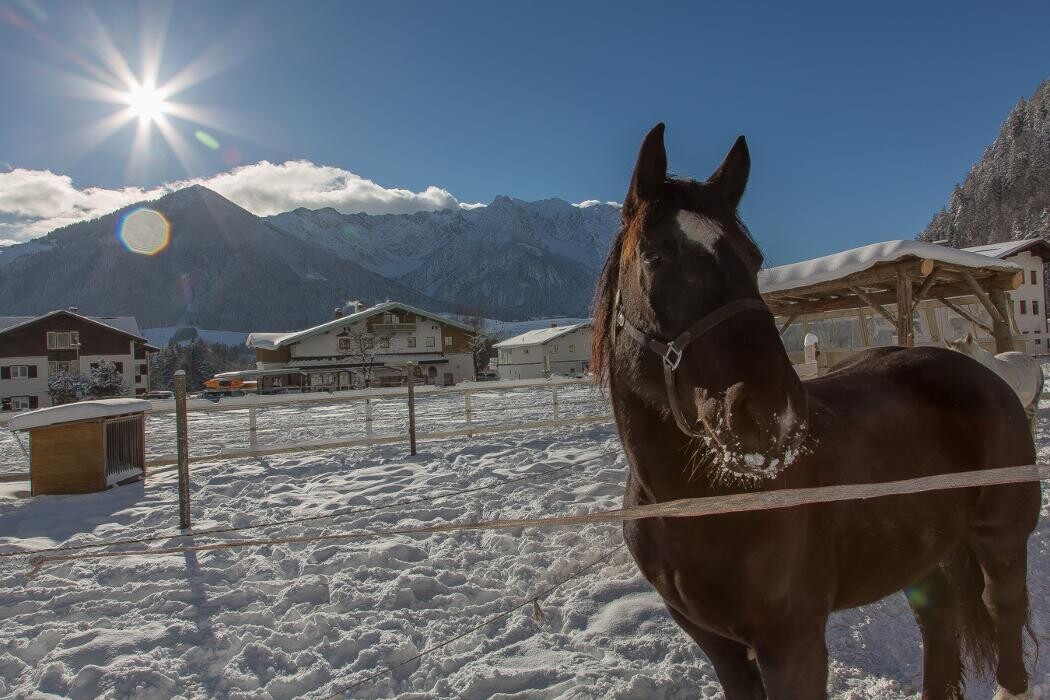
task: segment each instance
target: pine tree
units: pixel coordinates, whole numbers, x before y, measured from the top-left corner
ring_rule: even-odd
[[[76,402],[85,392],[87,381],[83,376],[77,373],[65,372],[61,372],[47,377],[48,392],[53,405],[59,405]]]
[[[92,368],[86,389],[88,395],[94,398],[105,398],[127,395],[127,385],[122,374],[118,372],[114,362],[102,361]]]

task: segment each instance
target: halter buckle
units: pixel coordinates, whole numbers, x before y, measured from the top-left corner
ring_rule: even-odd
[[[663,364],[673,371],[676,370],[681,360],[683,350],[678,349],[674,344],[674,340],[667,343],[665,352],[662,356]]]

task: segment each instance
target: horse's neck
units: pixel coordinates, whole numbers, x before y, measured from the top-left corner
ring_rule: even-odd
[[[999,362],[994,354],[978,346],[975,345],[970,348],[970,356],[988,368],[995,370]]]

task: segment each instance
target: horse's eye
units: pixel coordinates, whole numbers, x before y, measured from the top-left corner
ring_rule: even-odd
[[[642,257],[643,263],[649,266],[656,266],[663,262],[663,256],[658,252],[652,250],[643,252]]]

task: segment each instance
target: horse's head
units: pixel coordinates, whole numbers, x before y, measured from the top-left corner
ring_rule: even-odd
[[[646,402],[672,411],[680,429],[720,451],[723,464],[739,474],[768,474],[782,467],[805,435],[806,393],[786,354],[773,319],[761,300],[755,279],[763,257],[736,212],[748,179],[750,160],[745,140],[739,137],[722,164],[705,183],[667,177],[662,123],[645,136],[623,208],[623,226],[605,267],[596,302],[593,358],[596,369]]]
[[[981,347],[974,337],[972,333],[967,333],[963,338],[956,340],[945,340],[945,345],[950,349],[978,360],[982,361],[987,359],[993,357],[993,354]]]

